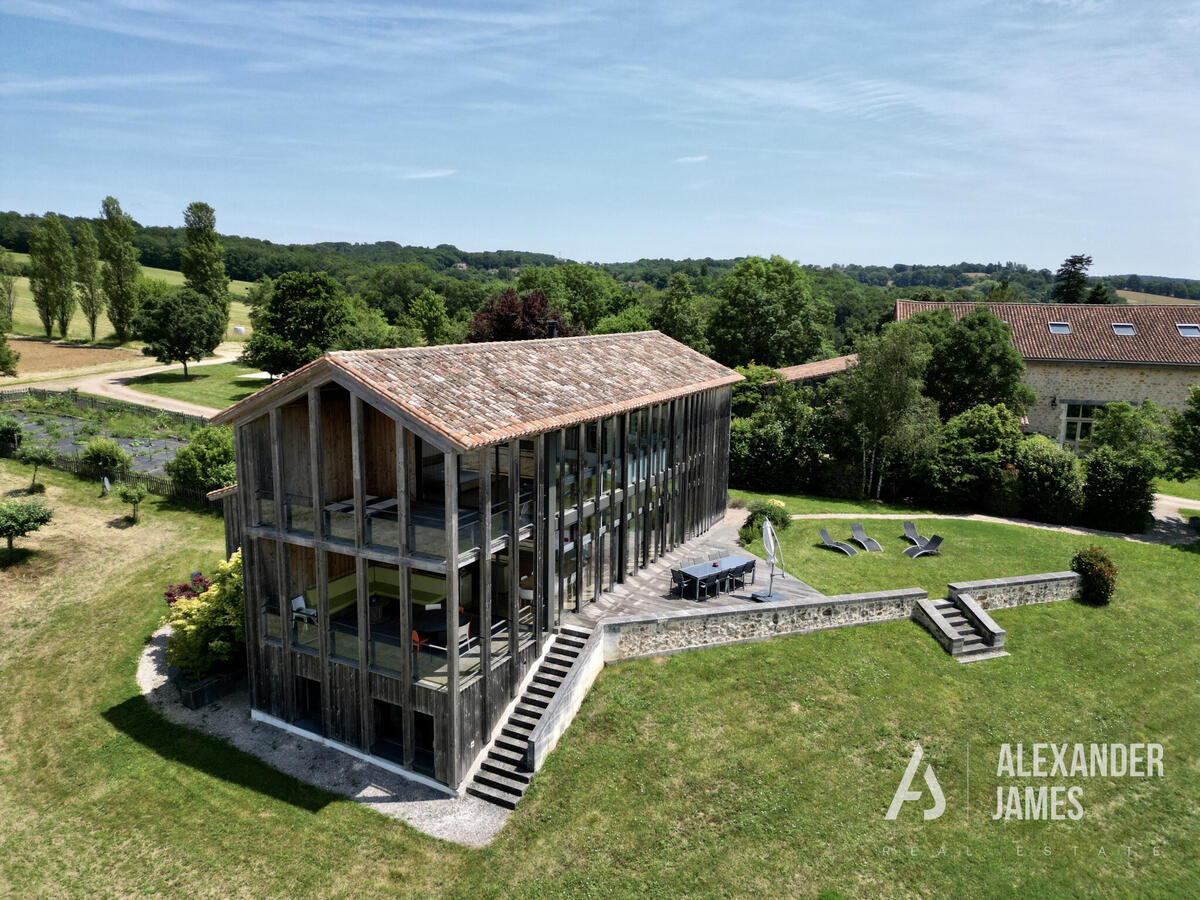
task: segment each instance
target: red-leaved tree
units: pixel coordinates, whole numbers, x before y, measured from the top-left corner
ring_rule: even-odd
[[[571,336],[580,333],[570,326],[562,312],[550,307],[542,291],[534,290],[519,296],[515,289],[511,287],[490,297],[483,309],[476,313],[468,329],[468,341],[475,342],[523,340],[550,337],[553,332],[558,336]]]

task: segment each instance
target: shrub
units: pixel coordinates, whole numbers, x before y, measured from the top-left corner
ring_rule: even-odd
[[[88,471],[97,475],[109,475],[125,471],[129,465],[132,458],[113,439],[102,437],[94,437],[87,442],[81,455],[81,459]]]
[[[1080,598],[1083,602],[1095,605],[1104,605],[1110,602],[1117,585],[1118,569],[1108,553],[1098,546],[1078,550],[1071,562],[1071,570],[1081,575],[1081,587]]]
[[[1052,440],[1040,435],[1034,435],[1023,441],[1017,449],[1016,460],[1021,513],[1028,518],[1052,524],[1069,524],[1079,519],[1083,503],[1083,489],[1079,461],[1072,452],[1058,447]]]
[[[236,472],[234,460],[234,446],[232,429],[227,427],[205,427],[193,433],[188,443],[177,451],[175,458],[166,464],[165,470],[177,485],[199,491],[206,492],[230,485],[236,481]]]
[[[118,495],[121,501],[132,506],[132,514],[130,518],[135,524],[139,519],[139,509],[140,503],[144,501],[148,493],[147,489],[144,485],[136,483],[126,483],[121,485],[118,491]]]
[[[0,416],[0,449],[14,450],[20,446],[23,438],[23,431],[20,421],[14,416],[6,414]]]
[[[739,532],[739,537],[743,544],[749,544],[761,534],[763,519],[769,519],[777,531],[786,530],[790,525],[790,518],[782,501],[773,498],[765,501],[759,500],[752,501],[749,505],[750,514]]]
[[[1084,506],[1084,523],[1093,528],[1130,533],[1142,532],[1151,520],[1154,498],[1154,480],[1159,470],[1156,460],[1150,454],[1120,453],[1109,446],[1095,448],[1085,461]]]
[[[218,567],[212,583],[203,594],[179,599],[172,604],[165,620],[172,628],[167,651],[168,662],[190,679],[198,679],[209,673],[214,667],[232,661],[241,652],[245,642],[241,551],[239,550]]]
[[[56,456],[54,451],[49,445],[42,443],[31,443],[26,445],[20,450],[18,458],[20,462],[33,467],[30,492],[32,492],[37,482],[38,468],[45,466],[50,466],[55,462]]]
[[[211,586],[212,582],[200,572],[193,573],[189,582],[168,585],[164,591],[164,599],[167,605],[171,606],[180,599],[193,597],[202,594]]]
[[[0,536],[6,538],[8,553],[12,555],[14,538],[23,537],[38,530],[43,526],[49,523],[52,517],[52,512],[41,499],[0,501]]]
[[[950,419],[942,428],[941,441],[938,451],[929,464],[932,486],[941,502],[957,507],[972,507],[986,504],[989,495],[1001,491],[1001,468],[1013,460],[1021,436],[1018,421],[1003,404],[993,406],[982,404],[970,408]]]

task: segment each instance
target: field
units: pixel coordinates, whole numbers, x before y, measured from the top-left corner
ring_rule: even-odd
[[[1121,289],[1115,292],[1130,304],[1137,305],[1171,305],[1194,306],[1200,305],[1200,301],[1178,298],[1164,295]]]
[[[0,573],[0,893],[26,896],[321,897],[781,896],[880,897],[993,895],[1050,897],[1195,896],[1199,889],[1196,750],[1200,716],[1196,600],[1176,588],[1200,580],[1200,555],[1184,550],[1105,540],[1123,570],[1115,604],[1102,610],[1064,603],[997,612],[1013,656],[963,668],[912,622],[875,625],[628,663],[606,669],[512,819],[490,847],[480,852],[439,842],[353,802],[308,787],[221,743],[159,720],[133,684],[136,660],[162,614],[161,585],[216,563],[222,547],[220,519],[151,499],[141,526],[123,528],[123,507],[67,475],[44,474],[57,520],[41,534],[19,541],[17,556]],[[1064,567],[1078,537],[981,523],[946,523],[947,552],[943,560],[908,561],[885,530],[888,552],[870,560],[820,555],[802,530],[786,531],[787,559],[802,576],[830,590],[894,586]],[[1016,740],[1160,741],[1166,748],[1164,779],[1088,781],[1081,822],[992,822],[996,746]],[[927,824],[912,803],[895,823],[882,818],[917,739],[946,791],[948,814]],[[0,460],[0,490],[17,491],[28,482],[28,468]],[[967,745],[973,761],[969,807],[964,783]]]
[[[33,302],[28,279],[19,276],[16,280],[16,300],[11,333],[43,338],[44,331]],[[231,304],[229,329],[226,336],[226,340],[244,340],[250,330],[248,306],[240,300],[234,299]],[[88,323],[77,309],[69,327],[68,340],[87,342],[89,338]],[[147,277],[159,279],[173,285],[182,285],[183,277],[180,272],[143,266],[142,272]],[[97,321],[97,338],[100,343],[115,343],[115,336],[106,315],[102,314]],[[235,298],[243,296],[252,285],[248,282],[236,281],[230,283],[230,292]],[[28,254],[11,253],[18,262],[28,262]],[[236,336],[233,331],[234,325],[246,328],[246,334]]]
[[[94,371],[124,368],[126,363],[130,367],[150,365],[151,361],[142,354],[122,349],[111,349],[92,346],[80,346],[71,344],[13,338],[9,342],[10,347],[21,355],[18,364],[18,378],[25,375],[85,370]]]
[[[219,409],[229,406],[268,384],[267,380],[249,379],[240,379],[237,377],[259,371],[236,363],[223,363],[190,368],[190,376],[185,378],[181,370],[150,374],[129,381],[129,386],[138,390]]]

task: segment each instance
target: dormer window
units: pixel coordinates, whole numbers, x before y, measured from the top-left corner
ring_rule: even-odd
[[[1048,325],[1050,333],[1055,334],[1064,335],[1071,334],[1071,328],[1069,322],[1049,322]]]
[[[1200,338],[1200,324],[1177,323],[1176,327],[1181,337],[1194,338]]]
[[[1135,326],[1131,323],[1112,323],[1112,328],[1115,335],[1122,336],[1132,336],[1136,335],[1136,331]]]

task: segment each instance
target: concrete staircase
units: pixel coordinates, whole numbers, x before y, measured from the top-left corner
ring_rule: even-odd
[[[529,786],[533,773],[527,762],[530,736],[578,659],[580,650],[591,635],[590,630],[565,624],[556,636],[530,682],[495,739],[486,751],[476,775],[466,789],[467,793],[506,808],[513,810]]]
[[[943,599],[921,599],[914,610],[913,618],[929,631],[952,657],[964,662],[1008,655],[1003,649],[1005,634],[969,594],[960,594]]]

